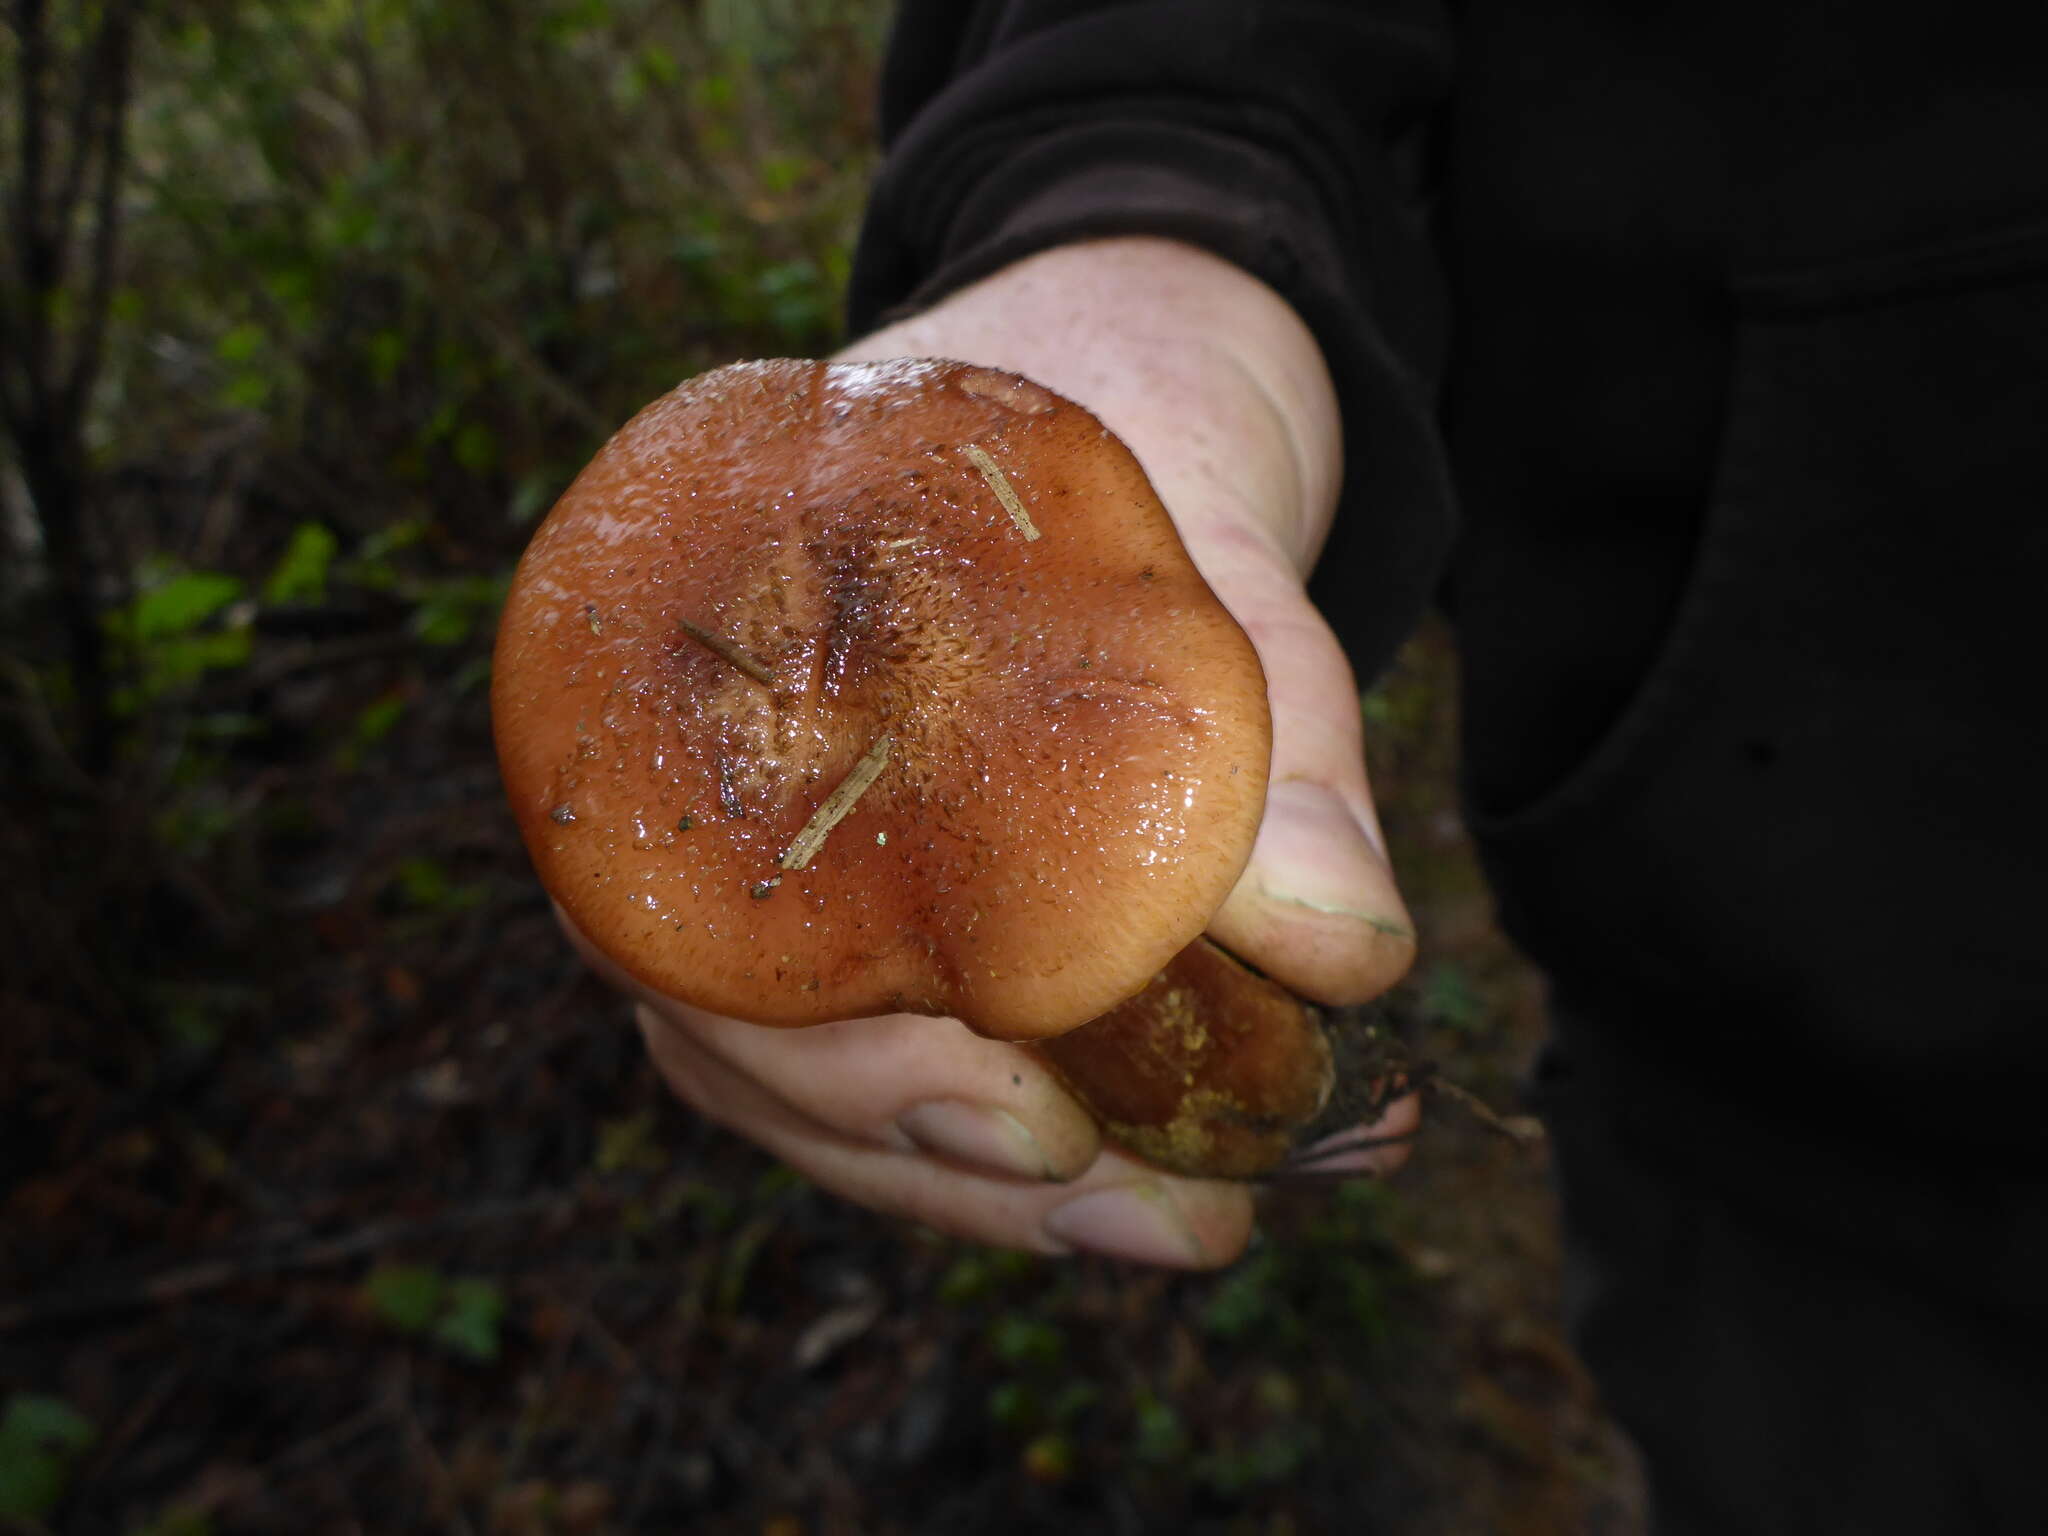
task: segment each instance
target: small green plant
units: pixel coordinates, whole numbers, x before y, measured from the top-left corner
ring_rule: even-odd
[[[1222,1496],[1235,1499],[1262,1487],[1284,1483],[1296,1475],[1318,1452],[1322,1441],[1314,1426],[1293,1422],[1271,1425],[1242,1442],[1226,1441],[1196,1461],[1195,1478]]]
[[[409,908],[425,914],[448,915],[472,909],[485,900],[486,888],[478,882],[456,882],[441,862],[426,855],[413,855],[402,860],[394,870],[393,883],[400,900]]]
[[[339,546],[338,538],[324,524],[306,521],[296,527],[289,544],[265,583],[263,597],[266,603],[275,606],[298,602],[320,603],[326,599],[329,573]]]
[[[1050,1365],[1060,1361],[1065,1351],[1065,1339],[1057,1325],[1043,1318],[1020,1312],[1010,1312],[998,1316],[989,1327],[987,1341],[996,1358],[1008,1365]]]
[[[643,1110],[633,1115],[601,1121],[592,1166],[601,1174],[635,1171],[658,1172],[669,1163],[669,1158],[660,1145],[656,1134],[657,1118],[653,1110]]]
[[[427,1338],[454,1353],[479,1362],[495,1361],[501,1349],[501,1327],[508,1306],[502,1289],[495,1281],[478,1277],[448,1277],[436,1269],[423,1265],[391,1264],[378,1266],[363,1282],[362,1293],[372,1313],[403,1334]]]
[[[1299,1332],[1299,1322],[1283,1304],[1280,1296],[1285,1258],[1277,1248],[1260,1248],[1225,1274],[1216,1286],[1199,1317],[1205,1332],[1224,1340],[1238,1340],[1259,1331],[1276,1342],[1290,1342]]]
[[[961,1252],[940,1278],[937,1288],[938,1299],[949,1305],[962,1305],[986,1299],[1031,1272],[1036,1265],[1033,1256],[1021,1250],[971,1247]]]
[[[1419,999],[1424,1019],[1428,1025],[1445,1029],[1470,1040],[1483,1033],[1489,1022],[1489,1010],[1484,996],[1467,969],[1451,961],[1439,961],[1423,977],[1419,990]]]
[[[1171,1465],[1180,1462],[1188,1453],[1190,1442],[1185,1426],[1175,1409],[1150,1388],[1140,1385],[1131,1392],[1133,1423],[1132,1452],[1141,1461],[1157,1465]]]
[[[239,578],[222,572],[181,570],[161,565],[145,577],[138,596],[108,616],[107,629],[118,654],[123,656],[134,681],[114,692],[115,713],[131,717],[168,694],[188,687],[208,672],[242,666],[251,658],[254,605],[244,601],[245,585]]]
[[[62,1398],[21,1392],[10,1397],[0,1415],[0,1518],[37,1521],[51,1512],[62,1499],[78,1460],[98,1436],[92,1423]]]

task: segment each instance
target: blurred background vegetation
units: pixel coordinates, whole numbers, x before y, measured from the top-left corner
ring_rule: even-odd
[[[196,1536],[233,1532],[667,1532],[1232,1531],[1549,1532],[1635,1529],[1627,1465],[1556,1335],[1555,1261],[1540,1170],[1465,1128],[1442,1127],[1401,1184],[1273,1193],[1254,1255],[1224,1276],[1189,1278],[982,1251],[839,1206],[669,1102],[641,1058],[620,1009],[564,953],[498,801],[486,708],[490,634],[507,576],[532,525],[616,423],[679,379],[725,359],[829,349],[868,173],[882,0],[9,0],[0,42],[0,1262],[0,1529]],[[1494,937],[1452,806],[1447,655],[1426,637],[1367,701],[1390,822],[1431,947],[1412,991],[1429,1049],[1472,1086],[1508,1099],[1537,1027],[1534,987]]]

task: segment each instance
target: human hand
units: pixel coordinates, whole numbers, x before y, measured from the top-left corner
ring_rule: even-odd
[[[1338,478],[1336,409],[1315,343],[1280,299],[1234,266],[1165,241],[1115,240],[1055,250],[1000,272],[920,316],[867,337],[844,357],[944,356],[1015,370],[1089,406],[1140,458],[1207,581],[1251,637],[1266,668],[1274,725],[1270,798],[1249,866],[1209,929],[1222,944],[1302,994],[1328,1003],[1359,1002],[1392,985],[1413,957],[1409,922],[1384,857],[1364,771],[1354,679],[1333,636],[1301,585],[1327,527]],[[1246,1186],[1170,1176],[1103,1145],[1095,1123],[1030,1049],[978,1038],[954,1021],[902,1015],[788,1031],[764,1029],[650,994],[593,954],[598,968],[640,999],[638,1017],[656,1064],[684,1099],[846,1198],[985,1242],[1049,1252],[1085,1249],[1187,1268],[1228,1263],[1248,1239],[1252,1211]],[[1417,1120],[1412,1097],[1391,1108],[1376,1133],[1399,1136]],[[1360,1171],[1388,1172],[1403,1159],[1399,1147],[1357,1153]]]

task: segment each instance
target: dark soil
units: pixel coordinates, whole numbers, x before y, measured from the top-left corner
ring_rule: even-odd
[[[117,857],[119,809],[81,799],[8,804],[9,864],[46,878],[12,897],[0,1082],[0,1400],[61,1399],[92,1431],[47,1453],[65,1492],[31,1532],[1038,1532],[1632,1532],[1641,1528],[1633,1472],[1559,1335],[1557,1253],[1542,1161],[1459,1116],[1438,1114],[1409,1170],[1392,1183],[1272,1191],[1254,1254],[1222,1276],[1184,1277],[981,1250],[835,1203],[669,1100],[641,1055],[621,1004],[583,974],[557,936],[498,801],[481,686],[459,682],[464,657],[281,640],[277,683],[243,703],[288,729],[218,767],[243,829],[194,862]],[[1461,1083],[1508,1108],[1541,1026],[1538,987],[1497,939],[1449,798],[1448,660],[1431,640],[1371,700],[1379,785],[1427,948],[1413,983],[1424,1051]],[[405,701],[402,724],[372,752],[336,751],[343,723],[385,696]]]

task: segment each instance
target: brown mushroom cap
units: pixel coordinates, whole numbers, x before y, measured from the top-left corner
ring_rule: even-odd
[[[1197,573],[1136,460],[1091,414],[1021,377],[955,362],[746,362],[700,376],[646,408],[612,439],[556,506],[522,560],[500,629],[492,693],[498,748],[510,799],[543,881],[589,940],[643,983],[697,1005],[764,1023],[798,1025],[899,1010],[952,1016],[997,1039],[1041,1038],[1071,1029],[1139,991],[1204,927],[1247,861],[1263,802],[1270,740],[1264,681],[1252,645]]]

